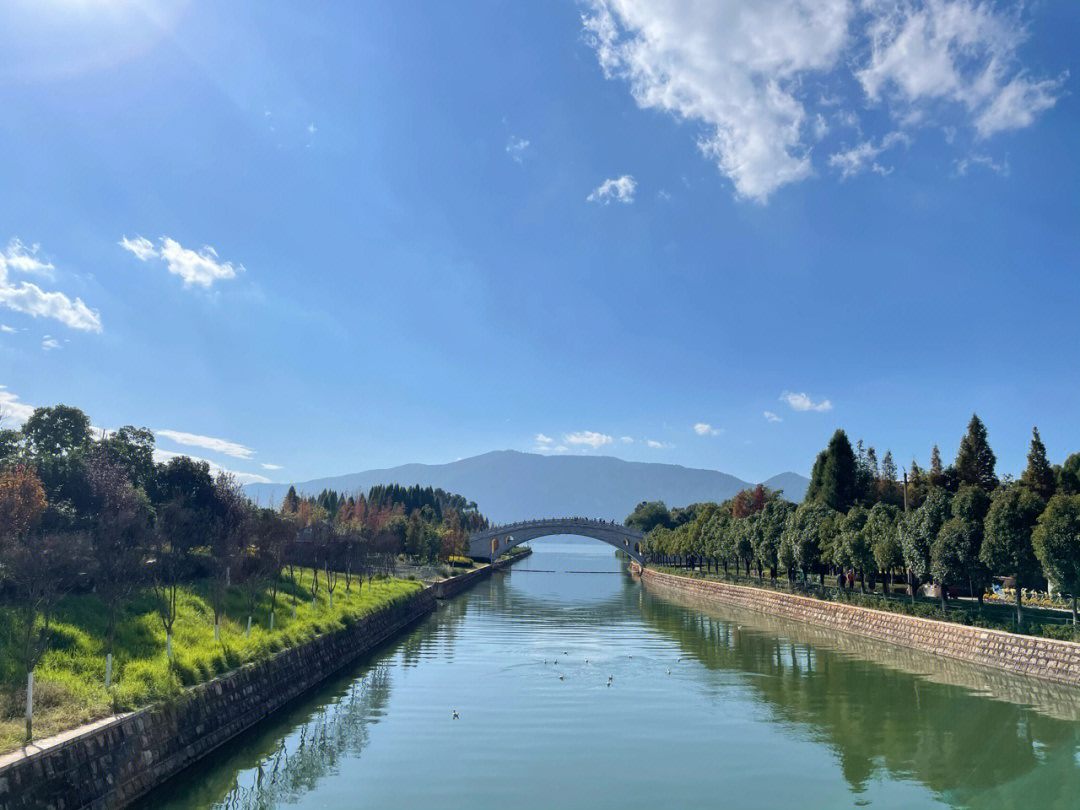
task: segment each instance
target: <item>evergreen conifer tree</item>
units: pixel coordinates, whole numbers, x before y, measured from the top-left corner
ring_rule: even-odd
[[[811,479],[803,502],[817,502],[846,513],[858,498],[858,477],[855,454],[844,430],[838,429],[833,435],[827,448],[818,455],[812,473]]]
[[[1036,426],[1034,429],[1027,461],[1027,467],[1021,477],[1021,482],[1032,492],[1040,498],[1047,502],[1054,494],[1056,489],[1056,482],[1054,473],[1046,457],[1046,450]]]
[[[961,441],[954,466],[959,483],[978,487],[989,493],[996,487],[998,482],[995,472],[996,458],[988,443],[986,428],[977,415],[973,414],[969,423],[967,432]]]

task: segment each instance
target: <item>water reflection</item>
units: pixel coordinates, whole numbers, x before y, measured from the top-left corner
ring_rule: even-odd
[[[646,808],[714,804],[719,795],[728,808],[923,807],[938,804],[968,808],[1080,808],[1080,696],[1074,691],[760,614],[717,606],[643,588],[606,551],[539,545],[534,557],[439,606],[437,613],[300,704],[222,750],[218,758],[170,784],[143,806],[176,808],[368,807],[493,808],[519,807]],[[566,570],[604,570],[595,576],[566,574]],[[461,721],[450,719],[450,708],[461,709]]]
[[[834,634],[812,626],[689,598],[664,588],[658,598],[647,592],[640,601],[642,618],[676,641],[686,657],[710,670],[742,673],[741,681],[771,712],[772,720],[830,746],[839,758],[844,779],[859,793],[883,771],[893,778],[917,780],[951,803],[984,807],[1017,807],[1029,790],[1036,789],[1042,807],[1079,808],[1080,798],[1080,693],[1063,686],[1019,677],[852,636]]]

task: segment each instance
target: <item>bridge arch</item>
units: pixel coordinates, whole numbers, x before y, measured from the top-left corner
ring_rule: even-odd
[[[615,522],[596,519],[574,517],[539,519],[519,522],[507,525],[495,526],[470,534],[468,541],[468,555],[475,559],[490,561],[514,547],[530,540],[553,535],[574,535],[592,538],[608,544],[622,551],[637,561],[644,563],[639,546],[646,536],[641,531]]]

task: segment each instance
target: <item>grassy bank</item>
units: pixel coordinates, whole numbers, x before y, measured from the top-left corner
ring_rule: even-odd
[[[1080,633],[1072,625],[1068,613],[1025,606],[1023,627],[1018,630],[1015,621],[1015,608],[1010,604],[985,602],[981,607],[975,599],[950,600],[943,615],[939,599],[916,596],[914,602],[909,595],[874,593],[861,594],[858,589],[844,590],[827,584],[822,590],[818,585],[816,577],[812,577],[808,588],[797,582],[791,587],[786,579],[771,580],[767,574],[760,580],[756,577],[726,575],[721,572],[710,572],[650,564],[649,568],[676,576],[714,581],[735,585],[760,588],[924,618],[1060,640],[1080,641]]]
[[[165,656],[165,633],[151,592],[144,592],[123,610],[119,618],[114,651],[113,684],[107,691],[104,686],[107,618],[103,604],[92,594],[71,595],[61,602],[54,618],[51,645],[35,671],[34,730],[38,739],[118,711],[127,711],[177,696],[184,687],[197,684],[236,667],[347,626],[375,610],[402,601],[421,588],[420,583],[397,579],[377,579],[364,583],[359,595],[355,583],[348,594],[340,581],[331,610],[325,587],[320,587],[314,606],[305,586],[312,581],[310,569],[296,586],[285,576],[277,596],[273,631],[268,630],[270,602],[268,593],[254,614],[250,637],[246,635],[247,601],[241,588],[229,589],[219,642],[215,642],[208,582],[197,582],[182,589],[173,640],[173,658],[170,665]],[[26,671],[20,665],[17,618],[8,607],[0,608],[0,754],[23,744]],[[291,617],[295,589],[297,615]]]

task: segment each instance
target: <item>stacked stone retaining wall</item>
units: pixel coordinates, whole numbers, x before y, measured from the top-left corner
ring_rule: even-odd
[[[635,565],[631,567],[647,583],[653,583],[690,595],[784,617],[956,659],[1074,686],[1080,685],[1080,643],[1039,638],[933,620],[756,588],[674,575]]]
[[[531,549],[526,548],[520,553],[510,557],[505,557],[455,577],[435,583],[432,587],[436,599],[446,599],[457,595],[466,590],[479,580],[491,575],[495,571],[503,570],[519,560],[531,554]]]

